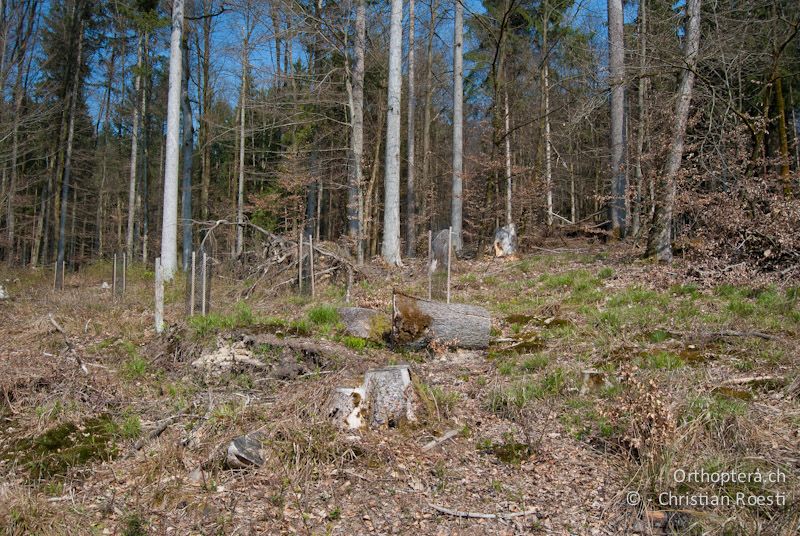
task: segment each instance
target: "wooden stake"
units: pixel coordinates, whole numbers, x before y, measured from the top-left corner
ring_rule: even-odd
[[[112,282],[112,297],[116,299],[117,279],[117,254],[115,253],[113,257],[113,261]]]
[[[432,299],[432,229],[429,229],[428,234],[428,300]]]
[[[54,263],[54,274],[53,291],[57,290],[58,272],[58,265],[57,261],[55,262]]]
[[[450,226],[448,236],[448,243],[447,266],[447,288],[446,290],[447,302],[449,305],[451,297],[451,292],[450,288],[451,284],[451,264],[452,242],[452,228]]]
[[[310,261],[310,270],[311,288],[311,292],[312,300],[315,296],[315,284],[314,261],[314,256],[313,241],[312,234],[309,234]]]
[[[201,300],[201,313],[204,317],[206,314],[207,306],[206,302],[207,282],[207,255],[204,250],[202,261],[201,284],[202,297]]]
[[[155,329],[158,334],[163,333],[163,328],[164,286],[161,263],[161,259],[159,256],[155,261]]]
[[[348,272],[347,273],[348,275],[346,293],[346,303],[350,304],[351,298],[351,292],[353,281],[353,272],[352,268],[349,264],[347,268]]]
[[[195,311],[195,300],[196,260],[196,252],[192,250],[191,258],[190,291],[190,316],[193,316]]]
[[[62,261],[61,272],[61,289],[63,290],[65,283],[65,271],[66,261]]]
[[[303,233],[301,228],[299,235],[298,248],[298,287],[299,293],[302,293],[303,281],[302,267],[303,259]]]
[[[122,257],[122,293],[124,296],[126,289],[126,283],[127,261],[127,256],[126,252],[123,252]]]

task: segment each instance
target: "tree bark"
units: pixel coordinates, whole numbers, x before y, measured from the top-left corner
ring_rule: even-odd
[[[664,170],[652,225],[647,241],[646,256],[655,256],[659,262],[672,262],[671,235],[672,220],[676,190],[675,180],[681,165],[685,135],[692,95],[700,37],[700,0],[687,0],[688,17],[684,55],[686,67],[683,71],[675,105],[671,144]]]
[[[431,0],[430,11],[430,19],[427,44],[426,59],[425,94],[423,128],[422,138],[423,144],[422,181],[422,188],[434,188],[434,182],[430,176],[431,146],[431,136],[433,80],[432,66],[433,60],[433,41],[435,36],[436,20],[437,0]],[[425,196],[423,196],[423,209],[421,214],[428,217],[429,221],[429,228],[432,228],[432,215],[427,213],[432,211],[425,210]],[[435,201],[432,194],[430,197],[430,208],[436,207]]]
[[[608,0],[608,23],[610,80],[611,88],[610,110],[611,128],[610,138],[612,195],[611,202],[611,219],[613,235],[617,238],[625,237],[626,227],[626,219],[625,200],[627,188],[626,177],[623,166],[625,147],[625,138],[624,134],[625,116],[624,104],[625,100],[625,92],[624,79],[625,75],[624,60],[623,13],[622,0]]]
[[[134,239],[134,230],[136,195],[137,169],[138,149],[139,127],[139,96],[141,84],[143,46],[144,34],[139,36],[137,48],[137,59],[134,89],[130,163],[129,178],[128,201],[127,227],[126,238],[126,251],[128,259],[133,259]]]
[[[645,75],[647,46],[647,5],[646,0],[641,0],[639,8],[638,34],[639,54],[638,99],[638,116],[639,122],[637,128],[636,157],[635,171],[636,189],[632,219],[631,232],[635,237],[639,234],[641,222],[643,184],[644,180],[642,163],[644,147],[646,118],[647,116],[645,108],[648,79]]]
[[[246,17],[245,26],[243,30],[242,61],[241,89],[240,102],[240,115],[239,156],[239,166],[237,207],[236,258],[241,257],[244,249],[244,208],[245,186],[245,175],[244,171],[245,161],[245,128],[247,85],[248,56],[249,20],[249,13]]]
[[[350,105],[351,109],[351,164],[348,177],[347,204],[347,229],[349,237],[355,242],[356,252],[359,264],[363,263],[363,241],[364,215],[362,186],[363,182],[363,153],[364,119],[363,114],[366,31],[366,0],[358,0],[356,7],[356,13],[355,61],[352,73],[352,79]]]
[[[507,86],[504,84],[504,112],[505,134],[505,164],[506,186],[506,225],[513,224],[512,207],[512,162],[511,141],[510,110],[509,99]]]
[[[74,140],[75,118],[80,90],[80,77],[82,58],[82,51],[84,38],[83,33],[83,20],[79,19],[77,26],[78,36],[78,41],[74,71],[74,75],[70,98],[67,140],[64,163],[62,183],[59,230],[57,250],[56,279],[56,287],[62,290],[64,275],[63,270],[65,257],[66,235],[66,223],[68,215],[68,203]]]
[[[177,218],[180,139],[180,119],[182,68],[182,53],[181,49],[184,18],[184,0],[174,0],[173,5],[171,28],[168,95],[167,112],[167,131],[164,168],[164,188],[162,222],[161,257],[161,264],[164,282],[168,282],[172,280],[177,269]]]
[[[400,243],[400,139],[402,29],[402,0],[392,0],[391,7],[390,44],[387,101],[387,127],[385,156],[384,223],[382,249],[382,257],[389,265],[401,266]]]
[[[184,35],[183,40],[183,74],[182,101],[181,105],[182,111],[182,133],[183,137],[182,158],[182,229],[183,233],[182,242],[182,266],[184,273],[189,270],[193,243],[192,234],[192,180],[193,158],[193,126],[191,105],[189,97],[189,71],[190,67],[188,41],[188,35]]]
[[[409,25],[408,48],[408,99],[407,122],[407,150],[408,154],[407,163],[406,212],[406,251],[408,257],[416,257],[416,217],[415,164],[415,110],[416,106],[415,83],[415,0],[409,0]]]
[[[203,35],[202,70],[202,115],[200,119],[199,143],[201,151],[201,186],[200,209],[202,221],[208,220],[209,212],[208,204],[211,175],[210,121],[209,117],[211,104],[210,71],[212,19],[209,15],[209,11],[213,8],[213,2],[205,0],[204,5]]]
[[[451,215],[451,226],[453,234],[453,245],[457,254],[461,252],[463,245],[462,227],[463,217],[463,5],[460,0],[454,0],[455,4],[454,38],[453,51],[453,75],[454,79],[453,100],[453,145]]]

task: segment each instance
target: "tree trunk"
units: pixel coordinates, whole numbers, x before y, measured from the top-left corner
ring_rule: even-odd
[[[694,71],[697,61],[700,37],[700,0],[687,0],[688,17],[684,55],[684,61],[687,67],[683,71],[675,105],[671,143],[660,187],[652,225],[648,238],[645,256],[654,256],[661,262],[672,262],[671,236],[672,219],[676,190],[675,180],[681,165],[684,141],[692,95],[694,79]]]
[[[183,62],[182,113],[182,121],[183,125],[182,132],[183,137],[182,158],[182,229],[183,233],[182,242],[182,267],[184,272],[189,271],[193,243],[192,236],[192,188],[193,144],[193,130],[192,113],[189,95],[189,71],[190,67],[188,41],[188,35],[183,37]]]
[[[391,5],[390,43],[389,58],[387,102],[387,126],[385,160],[384,215],[384,223],[382,249],[382,256],[389,265],[401,266],[400,243],[400,137],[402,39],[402,0],[392,0]]]
[[[249,13],[245,21],[245,28],[243,28],[242,65],[240,104],[239,163],[237,207],[236,258],[241,257],[244,249],[244,208],[245,186],[245,175],[244,171],[245,163],[245,128],[247,85],[248,55],[249,19]]]
[[[134,228],[136,197],[137,165],[138,153],[139,121],[139,95],[141,84],[141,80],[143,45],[144,35],[140,35],[138,39],[136,73],[134,87],[133,110],[131,142],[131,149],[129,179],[128,204],[126,243],[126,251],[128,259],[133,259],[134,239]]]
[[[785,104],[783,93],[781,76],[777,75],[775,82],[776,100],[778,116],[780,151],[781,162],[780,167],[780,175],[783,186],[784,195],[788,198],[792,196],[792,186],[790,174],[790,161],[786,123]]]
[[[168,282],[172,280],[177,269],[177,219],[180,140],[179,141],[180,127],[181,86],[182,76],[182,53],[181,49],[184,18],[184,0],[174,0],[171,27],[168,98],[167,111],[167,130],[164,169],[164,188],[162,221],[161,264],[164,282]]]
[[[510,110],[509,99],[507,86],[504,85],[504,111],[505,133],[505,164],[506,186],[506,225],[513,224],[512,207],[512,162],[511,141]]]
[[[453,75],[454,79],[453,100],[453,158],[451,212],[451,226],[453,234],[453,245],[458,255],[461,251],[463,246],[462,228],[463,212],[463,5],[460,0],[455,0],[455,11],[453,57]]]
[[[433,56],[433,41],[435,36],[436,20],[437,0],[432,0],[430,7],[430,21],[428,35],[426,55],[425,100],[424,105],[423,134],[422,132],[423,143],[422,188],[433,188],[434,182],[430,176],[431,146],[431,137],[433,78],[432,68]],[[433,228],[433,220],[432,215],[427,212],[425,205],[425,199],[428,197],[423,195],[423,209],[420,214],[429,218],[429,228]],[[432,194],[429,201],[432,208],[436,205]]]
[[[74,140],[75,118],[80,90],[80,77],[82,58],[83,38],[83,21],[79,20],[77,27],[78,35],[78,41],[73,82],[70,99],[69,108],[68,130],[63,172],[59,227],[59,233],[57,249],[56,280],[56,287],[62,290],[64,277],[63,269],[65,257],[66,235],[66,222],[68,215],[67,209],[69,193],[69,186],[71,171]]]
[[[409,0],[409,25],[408,48],[408,99],[407,122],[407,150],[408,154],[407,165],[406,212],[406,251],[408,257],[416,257],[416,217],[415,164],[415,109],[416,105],[415,84],[415,0]]]
[[[204,0],[203,39],[202,66],[202,114],[200,121],[199,144],[202,152],[201,161],[201,189],[200,208],[202,221],[208,220],[209,213],[208,204],[211,173],[210,115],[211,99],[209,76],[210,76],[211,36],[212,27],[211,23],[212,19],[209,15],[210,7]]]
[[[639,22],[638,26],[639,54],[638,103],[638,113],[639,123],[637,127],[636,158],[635,170],[636,186],[635,200],[632,218],[632,233],[635,237],[639,234],[641,223],[643,182],[644,182],[642,161],[643,157],[645,135],[646,115],[645,105],[648,79],[645,75],[647,49],[646,45],[647,31],[647,5],[646,0],[641,0],[639,8]]]
[[[366,0],[358,0],[356,12],[355,63],[352,74],[351,105],[351,164],[348,177],[347,204],[348,235],[355,242],[356,252],[359,264],[363,263],[363,240],[364,216],[362,184],[363,180],[363,153],[364,119],[363,114],[366,31]]]
[[[552,227],[554,211],[551,154],[551,135],[549,93],[549,47],[548,38],[549,18],[548,5],[546,1],[544,7],[542,42],[542,52],[543,56],[542,69],[542,87],[544,130],[544,151],[546,195],[546,220],[548,227]]]
[[[611,130],[610,137],[612,198],[611,203],[611,214],[612,232],[617,239],[625,236],[626,219],[625,202],[627,186],[623,165],[625,146],[624,128],[625,122],[625,112],[624,107],[625,95],[624,76],[625,78],[624,60],[623,13],[622,0],[608,0],[608,15],[609,61],[611,92],[610,107]]]
[[[392,303],[393,307],[392,324],[392,338],[395,344],[412,348],[422,348],[432,343],[440,345],[470,349],[483,349],[488,348],[491,325],[490,313],[485,309],[477,306],[461,304],[450,304],[422,299],[394,292]]]

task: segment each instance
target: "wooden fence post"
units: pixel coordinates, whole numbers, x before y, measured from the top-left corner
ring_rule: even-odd
[[[202,290],[201,308],[201,312],[203,316],[205,316],[207,307],[206,301],[207,283],[207,255],[205,251],[203,251],[202,266],[201,291]]]
[[[432,299],[432,278],[433,274],[432,265],[432,229],[429,229],[428,234],[428,300]]]
[[[311,291],[311,295],[313,300],[315,297],[315,284],[314,261],[314,256],[313,239],[312,234],[309,234],[310,261],[310,271]]]
[[[195,311],[195,293],[196,263],[196,252],[192,251],[191,257],[190,290],[190,316],[193,316]]]
[[[161,334],[164,328],[163,307],[164,309],[164,284],[160,256],[155,261],[155,325],[156,333]]]
[[[115,300],[117,292],[117,256],[116,252],[113,256],[113,260],[112,283],[112,296]]]
[[[447,295],[447,302],[449,305],[451,297],[451,289],[450,291],[451,283],[451,267],[452,245],[452,227],[449,228],[448,239],[447,266],[447,287],[446,291]]]

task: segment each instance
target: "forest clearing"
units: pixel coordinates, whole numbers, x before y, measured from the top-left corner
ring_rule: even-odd
[[[529,535],[699,535],[796,536],[800,531],[800,91],[800,11],[796,0],[93,0],[0,0],[0,535]]]
[[[434,344],[420,351],[394,351],[376,331],[370,339],[347,335],[336,308],[345,305],[346,281],[318,281],[316,300],[289,290],[237,300],[245,285],[215,279],[213,313],[186,318],[183,291],[166,293],[167,334],[155,335],[152,312],[153,272],[132,269],[125,296],[116,299],[101,283],[110,279],[113,267],[103,262],[67,279],[64,291],[52,291],[52,271],[5,273],[11,299],[2,308],[2,436],[0,442],[2,525],[9,534],[285,534],[660,534],[665,533],[792,534],[798,526],[800,391],[797,360],[800,319],[797,287],[742,285],[693,279],[692,267],[678,263],[669,268],[632,259],[630,249],[571,244],[512,260],[488,259],[454,264],[452,301],[481,304],[491,311],[493,342],[486,351],[451,350]],[[416,420],[393,427],[351,431],[335,426],[323,410],[333,388],[358,384],[368,368],[409,363],[418,400]],[[424,296],[427,290],[425,264],[418,261],[388,273],[377,264],[373,276],[353,283],[350,304],[377,310],[390,325],[392,287]],[[659,494],[731,494],[787,496],[786,506],[669,507],[656,504]],[[710,483],[677,484],[673,471],[786,471],[786,481],[717,488]],[[255,343],[252,360],[213,375],[191,363],[219,346],[274,333],[273,344]],[[224,448],[238,436],[259,433],[263,465],[230,470]],[[279,341],[328,341],[317,352],[296,351]],[[629,492],[637,492],[647,503],[626,505]],[[466,518],[466,513],[497,515],[495,519]]]

